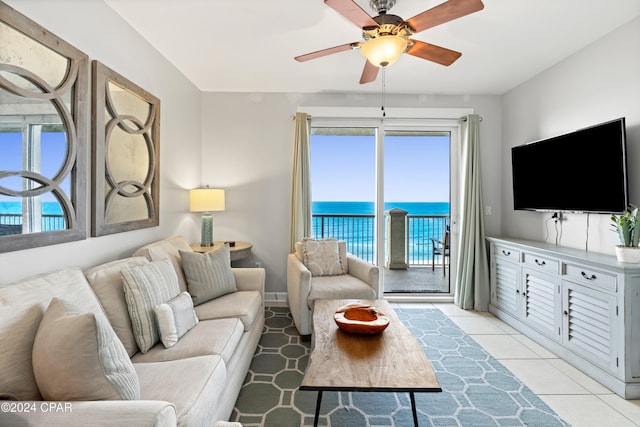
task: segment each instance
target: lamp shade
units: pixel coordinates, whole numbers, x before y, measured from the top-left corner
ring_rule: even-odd
[[[201,188],[199,189],[194,189],[190,190],[190,212],[200,212],[225,211],[225,193],[224,189]]]
[[[361,47],[361,54],[372,64],[378,67],[385,67],[394,63],[407,48],[407,40],[399,36],[393,35],[387,35],[383,36],[379,36],[368,41],[363,45]]]

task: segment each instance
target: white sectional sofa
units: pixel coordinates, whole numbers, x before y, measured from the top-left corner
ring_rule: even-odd
[[[82,271],[78,269],[66,269],[41,275],[0,287],[0,426],[15,426],[159,426],[210,427],[229,418],[261,335],[264,324],[263,300],[265,273],[261,268],[232,268],[237,290],[195,306],[199,322],[168,349],[160,342],[144,353],[139,350],[128,311],[121,275],[121,270],[147,265],[154,261],[169,259],[176,273],[180,291],[187,290],[187,281],[182,266],[180,251],[190,251],[189,245],[182,237],[171,237],[142,247],[129,258],[114,261]],[[55,352],[43,355],[33,348],[41,322],[54,297],[87,314],[99,324],[99,319],[106,319],[120,342],[115,344],[127,354],[135,372],[132,379],[139,384],[139,398],[131,400],[77,400],[54,403],[44,400],[39,388],[43,375],[51,375],[59,381],[58,387],[64,389],[65,381],[73,382],[74,373],[62,375],[69,366],[42,373],[42,368],[34,375],[34,363],[50,362],[58,356]],[[62,331],[60,342],[66,349],[84,346],[83,342],[75,342],[71,332]]]

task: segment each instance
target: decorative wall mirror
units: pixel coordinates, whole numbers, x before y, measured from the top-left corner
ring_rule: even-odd
[[[98,236],[159,225],[159,154],[160,100],[99,62],[93,61],[93,84],[92,88],[93,100],[92,118],[93,124],[93,183],[92,202],[93,206],[92,235]]]
[[[88,138],[88,56],[0,1],[0,116],[0,252],[17,250],[84,239],[86,235],[86,149]]]

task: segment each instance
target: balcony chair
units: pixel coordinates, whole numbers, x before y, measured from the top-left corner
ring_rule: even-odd
[[[315,299],[376,299],[378,294],[379,274],[379,268],[347,252],[346,242],[333,239],[312,240],[306,238],[296,244],[296,253],[288,255],[287,264],[287,286],[289,307],[296,327],[300,335],[306,336],[312,334],[312,314]]]
[[[436,255],[441,256],[442,262],[443,276],[446,276],[446,258],[450,256],[450,227],[451,226],[447,225],[443,234],[442,240],[431,238],[432,244],[432,271],[435,270],[435,259]]]

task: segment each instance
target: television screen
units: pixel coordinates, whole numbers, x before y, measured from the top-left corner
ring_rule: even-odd
[[[609,213],[620,213],[628,206],[625,118],[615,120],[566,134],[518,146],[512,147],[512,161],[514,210],[524,210]]]

